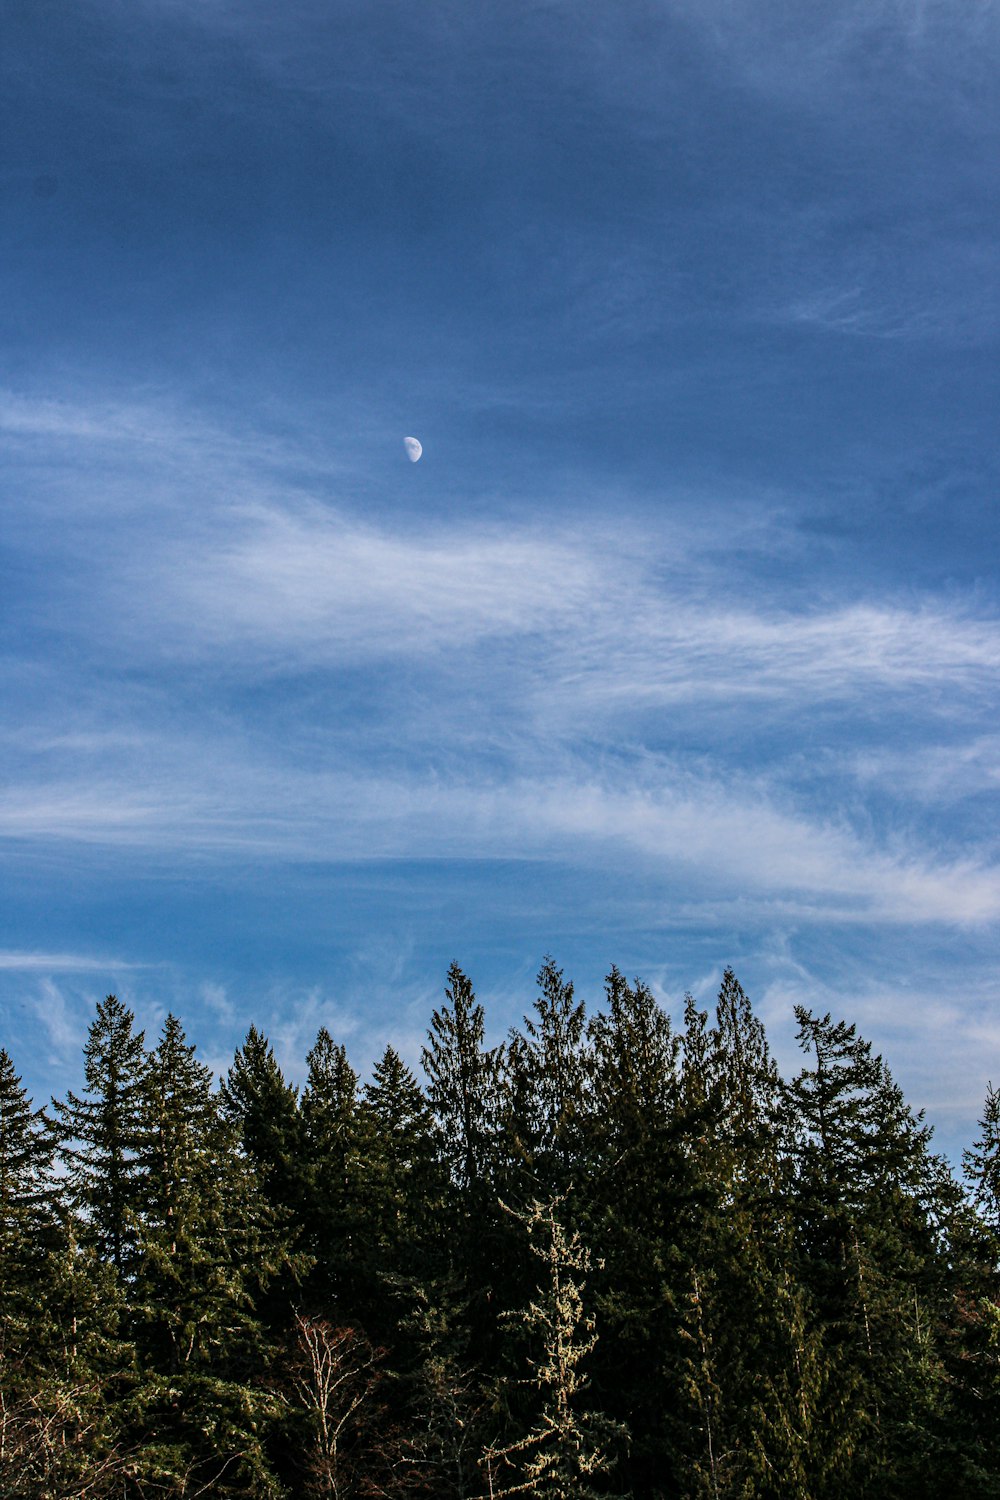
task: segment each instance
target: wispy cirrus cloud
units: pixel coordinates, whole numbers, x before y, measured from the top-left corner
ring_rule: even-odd
[[[69,973],[73,974],[94,973],[109,973],[146,966],[112,957],[73,952],[0,949],[0,970],[22,973]]]
[[[519,767],[501,776],[418,777],[401,771],[392,777],[353,772],[306,773],[273,763],[254,766],[214,749],[216,774],[205,776],[206,751],[191,746],[183,762],[176,758],[173,778],[142,786],[140,775],[121,771],[112,785],[89,779],[36,792],[22,786],[0,806],[0,830],[7,838],[72,840],[138,850],[199,853],[217,858],[250,857],[324,861],[416,858],[593,860],[635,872],[639,883],[652,873],[675,880],[686,907],[741,896],[761,911],[769,904],[823,921],[989,923],[1000,917],[1000,867],[987,849],[950,854],[928,851],[917,835],[886,837],[860,831],[834,816],[819,820],[762,777],[705,776],[680,763],[608,766],[601,775],[585,760],[556,774],[527,776]]]

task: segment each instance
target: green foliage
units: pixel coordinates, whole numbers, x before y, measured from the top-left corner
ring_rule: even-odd
[[[17,1500],[320,1496],[565,1500],[626,1492],[638,1500],[937,1500],[945,1494],[1000,1500],[1000,1098],[991,1086],[961,1189],[882,1060],[848,1023],[796,1010],[805,1066],[787,1083],[779,1077],[763,1025],[732,970],[725,971],[712,1019],[688,996],[678,1032],[647,985],[610,970],[603,1005],[590,1016],[553,960],[544,960],[533,1005],[504,1047],[487,1048],[485,1011],[456,964],[423,1051],[426,1091],[390,1045],[363,1084],[342,1047],[320,1030],[301,1095],[283,1076],[267,1039],[252,1026],[220,1091],[172,1015],[150,1054],[128,1008],[112,995],[99,1005],[83,1053],[85,1088],[54,1105],[55,1123],[27,1097],[9,1054],[0,1050],[0,1492]]]
[[[134,1034],[134,1015],[115,995],[109,995],[98,1007],[84,1050],[86,1092],[81,1097],[69,1090],[64,1103],[54,1101],[63,1140],[61,1152],[66,1167],[72,1205],[82,1214],[87,1236],[101,1256],[108,1258],[120,1276],[129,1274],[134,1255],[137,1204],[140,1198],[138,1149],[141,1103],[148,1062],[142,1033]]]
[[[485,1022],[483,1007],[476,1001],[471,984],[456,963],[449,968],[445,1006],[433,1012],[427,1045],[422,1052],[424,1069],[429,1081],[428,1097],[436,1120],[440,1153],[455,1183],[465,1188],[476,1188],[489,1178],[491,1140],[498,1112],[498,1052],[484,1048]]]

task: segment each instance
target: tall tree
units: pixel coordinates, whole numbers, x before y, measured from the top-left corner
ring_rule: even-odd
[[[0,1051],[0,1428],[0,1491],[14,1500],[110,1493],[135,1467],[120,1443],[121,1401],[131,1392],[131,1351],[119,1336],[120,1288],[113,1273],[99,1262],[93,1250],[77,1244],[77,1225],[61,1199],[59,1179],[52,1174],[57,1132],[42,1109],[34,1109],[6,1051]]]
[[[578,1212],[603,1262],[592,1275],[595,1305],[602,1322],[602,1339],[591,1364],[594,1389],[602,1409],[631,1427],[630,1474],[638,1495],[668,1483],[672,1463],[669,1428],[663,1416],[678,1403],[679,1317],[678,1257],[697,1207],[696,1184],[689,1165],[691,1124],[682,1097],[679,1074],[679,1040],[648,986],[637,980],[631,985],[616,967],[606,979],[606,1006],[591,1020],[586,1151],[587,1168]]]
[[[56,1185],[53,1180],[53,1164],[56,1147],[54,1126],[42,1108],[34,1109],[7,1051],[0,1048],[0,1255],[7,1273],[2,1279],[4,1286],[9,1285],[10,1273],[18,1258],[29,1255],[45,1236],[55,1214]]]
[[[301,1205],[302,1184],[299,1166],[301,1138],[297,1091],[286,1082],[267,1037],[251,1024],[243,1045],[237,1052],[222,1088],[222,1098],[227,1114],[237,1129],[241,1146],[256,1171],[263,1192],[270,1204],[291,1212],[297,1211]]]
[[[431,1271],[435,1260],[435,1220],[439,1220],[444,1187],[436,1157],[432,1115],[427,1101],[413,1074],[393,1048],[388,1046],[374,1069],[372,1080],[363,1090],[363,1102],[370,1124],[368,1194],[376,1216],[375,1226],[380,1257],[387,1273],[411,1278]]]
[[[579,1154],[582,1146],[589,1070],[585,1003],[575,998],[573,985],[550,957],[546,957],[537,977],[539,992],[534,1004],[534,1014],[525,1017],[523,1034],[513,1033],[506,1054],[506,1131],[517,1139],[526,1177],[523,1190],[550,1196],[566,1192],[581,1161]]]
[[[859,1432],[857,1468],[851,1482],[859,1492],[879,1473],[880,1494],[936,1494],[937,1476],[944,1467],[950,1417],[937,1340],[952,1300],[951,1273],[944,1248],[951,1219],[959,1209],[959,1193],[947,1165],[930,1150],[930,1130],[908,1105],[885,1065],[851,1025],[796,1007],[800,1043],[811,1060],[787,1089],[795,1165],[791,1204],[797,1223],[800,1274],[814,1295],[846,1391],[853,1391],[851,1419]]]
[[[454,962],[449,969],[445,1004],[433,1012],[427,1047],[422,1050],[423,1065],[429,1081],[428,1095],[436,1119],[442,1156],[456,1184],[466,1189],[479,1187],[489,1180],[497,1109],[498,1050],[484,1047],[485,1017],[469,980]]]
[[[69,1090],[65,1102],[54,1101],[63,1141],[61,1153],[67,1167],[67,1179],[72,1201],[82,1213],[85,1235],[121,1276],[130,1272],[134,1254],[140,1165],[138,1155],[141,1102],[147,1066],[143,1032],[134,1032],[134,1014],[113,994],[98,1005],[84,1049],[85,1094],[79,1096]]]
[[[144,1373],[141,1402],[147,1433],[143,1446],[151,1478],[182,1495],[185,1484],[211,1485],[213,1494],[267,1493],[272,1482],[261,1444],[261,1430],[272,1404],[264,1379],[268,1348],[255,1314],[253,1287],[283,1268],[283,1248],[245,1160],[238,1155],[236,1126],[224,1118],[209,1069],[199,1062],[176,1017],[168,1015],[147,1071],[143,1100],[141,1146],[144,1191],[132,1297],[137,1346]]]
[[[368,1196],[368,1166],[372,1132],[369,1117],[362,1108],[358,1077],[343,1046],[335,1044],[326,1028],[321,1028],[307,1059],[308,1074],[301,1105],[302,1134],[306,1189],[304,1212],[305,1246],[315,1262],[308,1284],[311,1305],[342,1326],[364,1320],[374,1298],[374,1236]]]

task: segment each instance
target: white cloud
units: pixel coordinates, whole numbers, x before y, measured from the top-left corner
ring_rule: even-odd
[[[10,949],[0,949],[0,971],[55,973],[113,973],[126,969],[143,966],[133,963],[126,963],[118,959],[68,952],[34,951]]]
[[[8,836],[79,840],[139,849],[200,851],[221,858],[242,854],[298,859],[523,858],[593,861],[671,879],[687,909],[741,895],[751,903],[776,902],[823,921],[988,923],[1000,917],[1000,869],[986,852],[969,851],[961,858],[928,851],[917,838],[886,840],[804,811],[761,778],[710,777],[673,762],[650,759],[641,767],[607,767],[601,776],[587,762],[564,761],[558,773],[472,779],[301,772],[229,758],[208,781],[201,766],[211,753],[189,746],[186,773],[176,781],[129,792],[120,784],[100,790],[88,782],[38,796],[20,787],[0,810],[0,832]]]

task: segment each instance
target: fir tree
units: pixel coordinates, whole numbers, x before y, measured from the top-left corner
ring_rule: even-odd
[[[524,1035],[512,1034],[506,1056],[507,1103],[505,1126],[508,1136],[514,1136],[527,1174],[523,1189],[546,1194],[565,1193],[572,1181],[582,1143],[588,1072],[586,1011],[583,1002],[575,999],[573,986],[547,956],[537,977],[539,993],[534,1005],[534,1015],[524,1017]]]
[[[0,1050],[0,1310],[0,1316],[8,1339],[15,1324],[27,1338],[44,1256],[52,1248],[59,1217],[56,1185],[53,1179],[53,1163],[56,1147],[54,1128],[43,1109],[34,1110],[6,1050]]]
[[[256,1172],[262,1190],[268,1202],[290,1212],[296,1212],[301,1205],[302,1185],[299,1165],[301,1138],[297,1091],[286,1082],[266,1036],[251,1024],[243,1046],[237,1052],[222,1089],[222,1098],[227,1114],[237,1129],[241,1146]]]
[[[147,1066],[143,1032],[134,1033],[134,1015],[115,995],[110,995],[99,1006],[84,1049],[86,1092],[82,1097],[68,1091],[65,1103],[54,1101],[64,1144],[61,1149],[72,1201],[82,1213],[87,1237],[121,1276],[130,1272],[134,1255],[137,1204],[140,1197],[138,1148],[141,1102]]]
[[[434,1013],[422,1059],[429,1082],[428,1096],[436,1119],[442,1156],[455,1182],[465,1189],[477,1187],[489,1179],[497,1111],[498,1052],[484,1048],[485,1020],[482,1006],[476,1000],[471,984],[456,964],[450,965],[445,1005]]]
[[[1000,1092],[989,1082],[983,1113],[979,1123],[981,1137],[963,1155],[964,1172],[972,1193],[974,1202],[995,1237],[995,1257],[1000,1263]]]
[[[213,1494],[268,1493],[272,1483],[260,1442],[260,1428],[272,1405],[263,1383],[267,1346],[255,1314],[250,1284],[277,1272],[283,1259],[271,1218],[237,1150],[235,1126],[223,1118],[209,1069],[198,1062],[177,1018],[168,1015],[147,1072],[142,1118],[143,1209],[132,1298],[138,1351],[144,1374],[141,1407],[149,1436],[143,1446],[150,1481],[183,1492],[186,1483],[211,1484]]]
[[[814,1295],[849,1403],[843,1419],[855,1425],[858,1463],[851,1482],[859,1492],[878,1475],[880,1494],[935,1495],[949,1437],[948,1395],[937,1342],[951,1301],[950,1272],[941,1251],[948,1225],[958,1208],[958,1192],[946,1164],[929,1150],[930,1128],[910,1109],[883,1062],[849,1025],[796,1008],[800,1042],[812,1061],[787,1088],[796,1172],[790,1203],[797,1222],[800,1272]]]
[[[646,984],[631,983],[614,967],[606,979],[606,1007],[592,1018],[586,1157],[587,1169],[579,1212],[600,1245],[605,1263],[591,1278],[603,1335],[592,1364],[593,1385],[603,1410],[629,1424],[632,1432],[630,1470],[639,1494],[666,1483],[672,1464],[665,1413],[677,1404],[678,1326],[678,1242],[683,1242],[697,1205],[687,1143],[691,1127],[682,1100],[678,1070],[680,1040]]]
[[[362,1320],[371,1310],[377,1278],[374,1247],[375,1232],[370,1214],[367,1186],[372,1131],[369,1118],[361,1107],[358,1076],[350,1064],[344,1047],[335,1045],[326,1028],[321,1028],[308,1057],[308,1075],[301,1106],[303,1152],[307,1189],[304,1213],[305,1246],[316,1262],[308,1284],[311,1303],[343,1325]]]
[[[368,1196],[374,1211],[380,1254],[386,1273],[408,1277],[429,1270],[433,1257],[433,1220],[440,1212],[444,1184],[438,1172],[432,1129],[433,1123],[429,1105],[412,1072],[406,1067],[394,1049],[388,1046],[363,1091],[363,1101],[371,1129],[368,1163]]]

